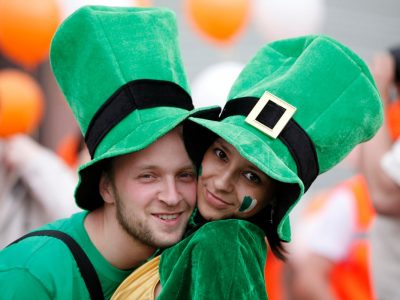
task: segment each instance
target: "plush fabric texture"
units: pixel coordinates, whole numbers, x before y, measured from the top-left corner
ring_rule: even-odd
[[[76,11],[63,22],[56,32],[51,44],[50,57],[51,66],[57,81],[79,125],[83,135],[87,133],[88,127],[94,116],[117,90],[128,82],[145,79],[174,83],[188,93],[191,101],[187,78],[184,70],[178,43],[178,35],[175,16],[171,10],[156,8],[85,6]],[[161,102],[158,107],[135,110],[126,116],[105,135],[96,149],[92,161],[80,167],[79,174],[80,178],[75,194],[77,204],[84,209],[92,210],[102,205],[103,201],[98,192],[98,184],[101,171],[101,163],[104,159],[141,150],[172,129],[193,113],[186,109],[163,106]],[[135,101],[134,93],[131,101]]]
[[[68,247],[62,242],[55,238],[46,236],[31,237],[5,248],[0,251],[0,281],[1,299],[52,299],[56,300],[75,299],[90,299],[86,284],[83,279],[72,254]],[[122,281],[131,274],[133,270],[122,270],[115,267],[104,258],[92,242],[84,226],[84,222],[87,212],[80,212],[67,219],[61,219],[45,225],[37,229],[50,230],[59,230],[68,234],[76,240],[88,256],[96,271],[100,281],[105,299],[110,299],[113,293]]]
[[[157,299],[161,300],[166,299],[222,299],[267,299],[264,275],[264,267],[266,259],[266,246],[264,232],[257,226],[247,221],[230,219],[206,223],[198,230],[174,246],[162,252],[159,269],[162,290]]]
[[[297,108],[293,118],[310,137],[316,150],[320,174],[330,169],[342,160],[356,145],[369,139],[376,133],[383,121],[383,109],[378,91],[366,64],[351,50],[332,38],[321,35],[312,35],[273,42],[264,46],[246,66],[240,74],[232,87],[227,101],[246,101],[243,97],[254,97],[259,98],[267,91]],[[290,241],[289,212],[304,193],[304,185],[298,175],[297,167],[292,155],[285,144],[278,138],[274,139],[247,123],[244,116],[231,116],[219,122],[204,120],[200,118],[189,118],[193,123],[189,123],[184,129],[184,134],[190,136],[197,135],[196,143],[192,141],[186,145],[194,151],[201,148],[210,135],[210,131],[226,140],[238,150],[242,156],[257,166],[268,175],[283,184],[277,197],[276,217],[279,223],[278,234],[283,241]]]

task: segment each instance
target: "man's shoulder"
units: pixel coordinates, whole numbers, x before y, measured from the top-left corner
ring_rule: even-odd
[[[51,236],[41,235],[36,236],[30,236],[6,247],[0,251],[0,271],[15,269],[46,270],[67,262],[73,258],[68,247],[60,240]],[[77,218],[75,214],[71,218],[54,221],[39,228],[33,231],[44,230],[57,230],[65,233],[71,236],[76,235],[71,227],[73,223],[77,222]]]
[[[52,294],[53,289],[60,289],[66,281],[70,281],[77,277],[78,272],[74,258],[70,250],[66,244],[58,239],[50,236],[41,236],[28,237],[18,242],[7,247],[0,251],[0,280],[5,287],[15,295],[18,284],[23,288],[25,284],[35,291],[34,293],[47,293]],[[78,221],[79,216],[75,215],[68,219],[58,220],[37,229],[38,230],[58,230],[71,235],[73,229],[65,229]],[[24,291],[20,291],[18,296]]]

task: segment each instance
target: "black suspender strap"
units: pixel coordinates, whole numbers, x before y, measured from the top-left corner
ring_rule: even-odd
[[[63,232],[56,230],[40,230],[38,231],[31,232],[23,236],[12,243],[10,245],[17,243],[22,240],[29,237],[34,236],[48,236],[56,238],[64,242],[68,247],[73,255],[89,293],[91,299],[95,300],[99,299],[104,299],[104,297],[99,278],[93,266],[88,257],[76,241],[69,235]]]

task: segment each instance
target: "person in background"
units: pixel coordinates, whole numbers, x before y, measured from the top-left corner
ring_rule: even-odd
[[[398,284],[400,277],[400,241],[398,237],[400,230],[400,185],[395,171],[398,165],[394,159],[397,142],[392,137],[386,122],[373,139],[362,147],[362,153],[364,165],[364,174],[367,180],[376,214],[376,218],[371,228],[371,246],[372,280],[377,299],[381,300],[400,299],[400,290]],[[385,52],[375,54],[371,64],[371,69],[380,92],[386,110],[393,105],[398,104],[400,93],[400,46]],[[399,120],[399,114],[393,116]]]
[[[181,122],[193,114],[201,114],[204,110],[194,110],[179,49],[175,14],[170,10],[158,8],[84,6],[67,18],[58,28],[52,41],[50,52],[50,62],[56,79],[79,125],[91,157],[90,161],[80,167],[78,184],[75,193],[76,204],[84,211],[48,224],[14,242],[0,252],[0,290],[2,299],[109,299],[117,286],[135,269],[156,253],[159,248],[171,246],[182,238],[189,218],[195,205],[196,191],[196,175],[193,163],[187,153],[183,143]]]
[[[290,246],[290,253],[286,270],[289,274],[288,287],[290,299],[299,300],[326,300],[330,299],[353,300],[371,300],[375,298],[371,287],[369,253],[370,246],[369,239],[369,230],[375,214],[365,179],[360,173],[350,178],[329,189],[319,192],[307,201],[297,219],[293,242]]]
[[[39,143],[28,134],[20,133],[0,140],[0,241],[0,250],[20,236],[37,227],[59,218],[67,217],[80,210],[74,202],[74,191],[77,181],[75,174],[56,154]]]
[[[197,224],[181,242],[169,248],[134,272],[118,288],[112,299],[238,299],[267,299],[264,277],[266,254],[265,237],[268,241],[268,250],[284,260],[285,254],[283,244],[291,239],[289,213],[319,174],[328,170],[339,162],[358,144],[371,138],[382,124],[383,118],[382,104],[373,79],[365,63],[351,50],[328,36],[314,35],[272,42],[262,47],[245,67],[231,88],[228,99],[218,121],[206,120],[199,117],[191,117],[184,125],[184,135],[189,153],[200,170],[197,188],[197,212],[194,220]]]
[[[370,147],[369,142],[359,145],[353,155],[357,175],[350,179],[340,183],[334,188],[320,192],[307,202],[298,220],[294,241],[291,245],[293,250],[289,260],[289,268],[285,268],[290,275],[291,281],[290,289],[293,299],[375,299],[376,297],[372,284],[371,259],[371,228],[375,220],[375,211],[368,186],[362,171],[367,167],[368,161],[362,161],[361,154],[372,149],[365,150],[365,147]],[[400,102],[392,101],[386,104],[384,128],[387,130],[388,140],[395,141],[400,137]],[[318,232],[324,232],[324,239],[314,239]],[[374,164],[375,159],[370,161]],[[372,69],[375,75],[376,70]]]

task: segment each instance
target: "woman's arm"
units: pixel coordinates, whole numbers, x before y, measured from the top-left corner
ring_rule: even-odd
[[[161,257],[160,268],[160,277],[162,289],[158,299],[267,299],[264,276],[264,270],[266,255],[266,246],[264,232],[254,224],[241,220],[222,220],[208,223],[204,225],[196,232],[176,245],[164,251]]]

